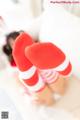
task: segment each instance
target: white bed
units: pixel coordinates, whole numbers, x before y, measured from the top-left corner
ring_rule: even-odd
[[[80,36],[80,18],[73,15],[67,11],[63,8],[59,6],[60,7],[55,7],[52,3],[49,7],[48,5],[50,4],[47,4],[48,7],[46,7],[44,12],[37,18],[33,20],[31,20],[33,18],[31,13],[31,19],[30,17],[31,23],[28,19],[27,21],[27,17],[24,17],[22,18],[22,15],[20,15],[20,8],[13,10],[13,15],[12,14],[12,12],[10,16],[10,10],[8,14],[4,15],[8,24],[9,30],[16,29],[24,28],[29,34],[35,38],[38,38],[43,42],[49,41],[52,42],[57,45],[66,53],[67,57],[69,57],[72,63],[73,67],[73,71],[80,79],[80,46],[79,42]],[[12,71],[11,73],[11,68],[9,69],[4,69],[0,71],[0,89],[4,89],[9,96],[12,100],[16,107],[16,108],[21,115],[23,119],[24,120],[61,120],[75,120],[75,117],[78,117],[79,120],[80,118],[76,115],[75,114],[75,109],[76,111],[79,107],[80,109],[80,97],[79,93],[80,89],[80,82],[77,78],[73,77],[71,78],[70,85],[68,91],[64,97],[52,108],[43,108],[45,107],[36,108],[30,104],[29,99],[26,94],[26,98],[21,92],[23,90],[21,84],[16,80],[12,74],[14,73]],[[15,14],[15,12],[17,9],[17,14]],[[18,12],[19,14],[18,18],[17,19]],[[13,17],[10,19],[9,19],[12,15]],[[23,20],[23,23],[21,25],[22,20]],[[13,27],[13,23],[14,21],[14,25]],[[21,19],[19,22],[20,17]],[[14,113],[13,111],[12,115]],[[15,119],[13,118],[12,118],[13,120]],[[29,21],[29,25],[28,22],[28,21]],[[25,12],[24,15],[25,16]],[[16,16],[16,20],[15,18]],[[69,100],[70,98],[70,102]]]

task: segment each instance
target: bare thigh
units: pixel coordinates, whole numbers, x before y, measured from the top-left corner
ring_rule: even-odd
[[[67,88],[67,81],[63,76],[59,75],[58,79],[54,82],[50,84],[48,84],[50,88],[53,92],[58,93],[62,95],[64,94]]]

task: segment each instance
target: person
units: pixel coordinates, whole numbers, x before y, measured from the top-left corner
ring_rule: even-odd
[[[5,53],[7,57],[9,62],[12,67],[16,67],[16,64],[14,60],[12,55],[12,51],[14,44],[15,39],[19,36],[22,31],[12,31],[14,32],[10,32],[7,36],[6,34],[6,44],[2,46],[4,47],[2,48],[4,53]]]
[[[28,34],[24,32],[16,39],[15,44],[13,49],[13,53],[12,53],[17,66],[19,70],[19,76],[20,80],[24,85],[24,86],[28,88],[28,90],[33,98],[33,100],[35,103],[44,105],[49,106],[53,105],[56,99],[55,100],[56,94],[58,98],[59,98],[64,95],[65,91],[66,93],[67,85],[67,78],[66,76],[70,75],[72,68],[70,61],[67,58],[63,51],[56,46],[52,43],[47,42],[43,43],[40,42],[36,43],[35,43],[33,38]],[[52,95],[54,94],[55,96]],[[22,47],[19,47],[20,46]]]

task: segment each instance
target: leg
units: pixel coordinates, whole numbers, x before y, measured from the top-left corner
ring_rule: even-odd
[[[50,106],[54,104],[54,100],[52,96],[52,92],[48,86],[47,84],[44,89],[41,91],[37,93],[35,93],[35,96],[38,98],[36,102],[35,100],[35,103],[42,105]]]
[[[58,93],[62,95],[64,95],[65,92],[67,88],[67,80],[62,76],[60,74],[56,81],[50,84],[48,84],[48,85],[53,92]]]

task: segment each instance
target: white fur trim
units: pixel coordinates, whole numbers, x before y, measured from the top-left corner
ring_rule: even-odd
[[[60,65],[57,67],[53,69],[56,71],[63,71],[67,68],[69,64],[69,60],[66,58],[64,62]]]
[[[23,82],[25,81],[20,78],[20,80],[31,92],[35,92],[39,90],[44,87],[45,84],[40,76],[39,75],[39,80],[38,81],[34,86],[30,86]]]
[[[28,70],[23,72],[19,71],[19,77],[23,79],[29,79],[30,78],[35,74],[36,68],[37,67],[33,66]]]

